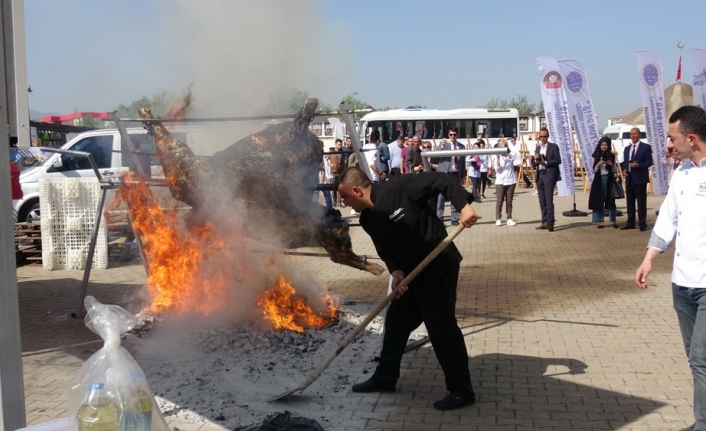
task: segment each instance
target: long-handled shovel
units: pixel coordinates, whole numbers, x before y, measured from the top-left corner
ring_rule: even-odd
[[[302,391],[312,384],[328,367],[331,363],[364,329],[397,295],[397,292],[392,292],[368,315],[366,319],[357,326],[345,339],[332,355],[325,360],[317,369],[312,372],[304,383],[267,401],[270,402],[281,400],[287,397],[295,392]],[[406,286],[440,253],[463,231],[464,225],[460,225],[450,234],[404,279],[399,283]]]

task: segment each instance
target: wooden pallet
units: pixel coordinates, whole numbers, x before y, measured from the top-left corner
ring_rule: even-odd
[[[42,250],[41,227],[39,222],[25,223],[14,223],[14,236],[16,260],[17,263],[24,262],[42,262]]]

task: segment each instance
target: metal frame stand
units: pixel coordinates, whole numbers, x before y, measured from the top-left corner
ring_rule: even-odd
[[[95,223],[90,242],[87,257],[81,288],[78,298],[76,311],[70,315],[75,318],[80,318],[85,316],[84,307],[83,303],[87,293],[92,265],[92,261],[97,241],[100,224],[105,202],[106,195],[108,190],[115,189],[119,186],[114,180],[120,178],[102,178],[90,154],[86,153],[98,178],[101,186],[101,194],[95,216]],[[133,159],[133,166],[138,175],[144,179],[144,172],[135,152],[132,142],[122,121],[113,118],[122,140],[124,140]],[[147,276],[149,273],[149,268],[148,263],[143,251],[143,245],[139,234],[135,231],[135,237]],[[132,220],[129,216],[128,211],[128,220],[132,229]]]

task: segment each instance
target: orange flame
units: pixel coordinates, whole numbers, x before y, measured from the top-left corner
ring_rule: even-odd
[[[228,286],[233,279],[228,270],[237,267],[242,273],[248,266],[247,262],[237,262],[244,258],[247,241],[243,230],[235,228],[227,233],[217,231],[211,223],[189,224],[177,210],[164,210],[148,186],[130,171],[119,189],[113,206],[126,201],[133,227],[143,242],[143,253],[148,262],[149,272],[147,283],[153,301],[147,310],[154,312],[197,312],[206,316],[227,306]],[[275,329],[289,329],[302,333],[306,328],[324,326],[334,319],[338,309],[337,301],[325,294],[322,298],[326,311],[316,314],[280,274],[278,282],[261,295],[257,305],[262,306],[265,317],[270,321]],[[237,249],[241,251],[237,254],[230,251]]]
[[[230,256],[224,240],[216,232],[212,224],[206,223],[195,225],[187,225],[177,210],[164,210],[143,180],[137,180],[133,173],[129,173],[124,184],[118,191],[118,199],[128,203],[129,211],[135,231],[143,240],[143,251],[149,264],[148,287],[153,298],[149,310],[155,312],[173,311],[177,312],[194,311],[207,315],[224,307],[224,301],[219,300],[225,296],[226,276],[217,269],[227,264]],[[214,268],[210,272],[205,268]]]
[[[283,276],[279,275],[278,281],[267,291],[262,294],[257,304],[262,307],[265,318],[270,321],[275,329],[286,329],[301,333],[306,329],[312,327],[322,327],[334,320],[339,309],[337,301],[324,292],[322,299],[326,306],[326,310],[317,314],[308,306],[303,298],[297,297],[295,289],[287,282]]]

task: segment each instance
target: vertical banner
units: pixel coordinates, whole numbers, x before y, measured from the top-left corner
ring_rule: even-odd
[[[663,194],[667,192],[668,178],[668,167],[662,163],[662,159],[666,152],[666,120],[665,115],[666,104],[664,98],[663,69],[657,57],[647,51],[636,51],[637,56],[640,87],[648,144],[652,146],[653,157],[652,176],[652,186],[654,194]]]
[[[560,167],[561,179],[557,184],[559,197],[574,194],[574,179],[573,156],[572,134],[569,122],[569,116],[563,89],[563,79],[557,62],[554,58],[540,57],[536,59],[539,67],[542,97],[550,140],[558,145],[561,157],[561,163]]]
[[[583,66],[575,60],[568,59],[558,61],[560,71],[565,80],[565,94],[568,108],[580,152],[581,159],[590,185],[593,181],[594,176],[592,155],[600,138],[595,115],[589,83]]]
[[[691,48],[690,53],[693,80],[692,82],[693,88],[694,104],[706,110],[706,51],[699,49]]]

